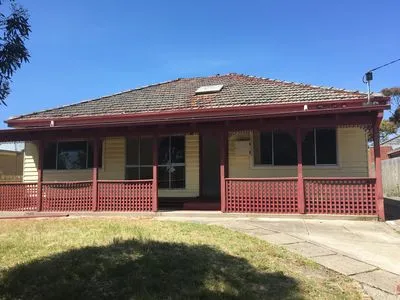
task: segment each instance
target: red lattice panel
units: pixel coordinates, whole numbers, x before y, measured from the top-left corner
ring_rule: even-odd
[[[269,213],[298,213],[297,190],[297,178],[261,178],[253,179],[245,178],[241,179],[235,178],[226,179],[226,206],[227,212]]]
[[[98,211],[152,211],[152,180],[126,180],[122,181],[98,181]]]
[[[306,213],[315,214],[337,214],[360,215],[376,215],[375,190],[375,179],[371,178],[305,178],[304,183],[305,195]]]
[[[0,183],[0,211],[34,211],[38,209],[37,202],[37,183]]]
[[[92,210],[92,201],[93,197],[92,190],[92,182],[88,181],[81,182],[61,182],[43,183],[42,187],[43,191],[42,207],[43,211],[87,211]]]

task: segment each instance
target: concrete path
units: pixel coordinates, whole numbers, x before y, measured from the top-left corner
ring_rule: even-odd
[[[263,218],[241,218],[195,217],[187,217],[183,216],[160,216],[155,218],[163,220],[189,221],[223,226],[230,229],[242,232],[281,246],[308,258],[326,267],[359,281],[369,295],[374,299],[400,299],[400,234],[385,223],[366,221],[295,219]]]

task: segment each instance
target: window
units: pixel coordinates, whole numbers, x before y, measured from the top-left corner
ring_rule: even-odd
[[[185,188],[185,136],[170,136],[160,138],[158,144],[158,187],[166,189]],[[126,179],[131,179],[135,180],[140,179],[152,179],[152,173],[153,158],[152,151],[152,138],[141,137],[127,139],[126,164]]]
[[[223,87],[223,86],[221,83],[220,85],[216,85],[202,86],[198,88],[195,92],[196,95],[202,94],[217,93],[221,91]]]
[[[315,165],[315,131],[314,129],[310,131],[309,131],[303,136],[302,147],[302,157],[303,165]]]
[[[185,188],[185,136],[171,136],[162,138],[159,141],[158,164],[159,164],[158,173],[158,184],[159,188],[167,188],[171,189],[178,188]]]
[[[336,129],[315,129],[315,138],[316,160],[316,164],[337,164],[337,154],[336,133]]]
[[[66,142],[50,142],[45,145],[44,154],[44,158],[43,165],[44,169],[66,170],[77,169],[85,169],[93,167],[93,148],[92,143],[85,141],[70,141]],[[102,165],[102,146],[100,142],[99,157],[99,167],[103,166]]]
[[[314,129],[307,132],[303,140],[302,146],[303,160],[303,165],[333,165],[337,164],[337,152],[336,129],[327,128],[325,129]]]
[[[136,138],[131,138],[127,139],[126,154],[126,179],[134,180],[145,179],[153,179],[152,170],[153,162],[152,147],[153,139],[149,137],[138,137]]]
[[[295,133],[291,131],[276,131],[264,132],[255,132],[253,141],[254,149],[254,165],[297,165],[297,146]],[[303,136],[302,147],[302,157],[304,165],[333,165],[337,163],[337,152],[336,129],[332,128],[326,129],[313,129],[309,131]]]
[[[274,165],[297,165],[297,145],[295,132],[291,132],[275,131],[273,134],[273,141]]]
[[[265,132],[255,133],[254,138],[254,161],[255,165],[297,165],[297,155],[296,138],[294,132],[276,131],[271,132]]]

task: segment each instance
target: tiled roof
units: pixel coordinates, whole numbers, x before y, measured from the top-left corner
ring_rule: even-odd
[[[366,98],[367,94],[363,93],[330,87],[323,87],[250,76],[232,73],[225,75],[218,75],[207,77],[184,78],[147,86],[95,99],[13,118],[21,120],[79,116],[109,115],[148,112],[155,112],[169,110],[232,107],[276,104],[338,100],[348,100]],[[223,84],[222,90],[217,93],[196,95],[195,92],[200,86]]]

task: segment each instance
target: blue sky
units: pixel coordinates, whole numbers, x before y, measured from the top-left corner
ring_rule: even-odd
[[[236,1],[232,0],[218,1],[127,1],[79,0],[61,1],[39,0],[18,0],[30,11],[32,32],[28,45],[31,55],[31,62],[23,66],[15,75],[11,94],[7,100],[8,107],[0,106],[0,119],[88,99],[170,79],[235,72],[278,79],[366,91],[360,77],[370,68],[400,57],[400,46],[398,16],[400,1],[396,0],[364,1],[350,0],[323,1],[319,0],[289,1]],[[400,62],[374,73],[373,90],[378,91],[385,87],[400,85]]]

